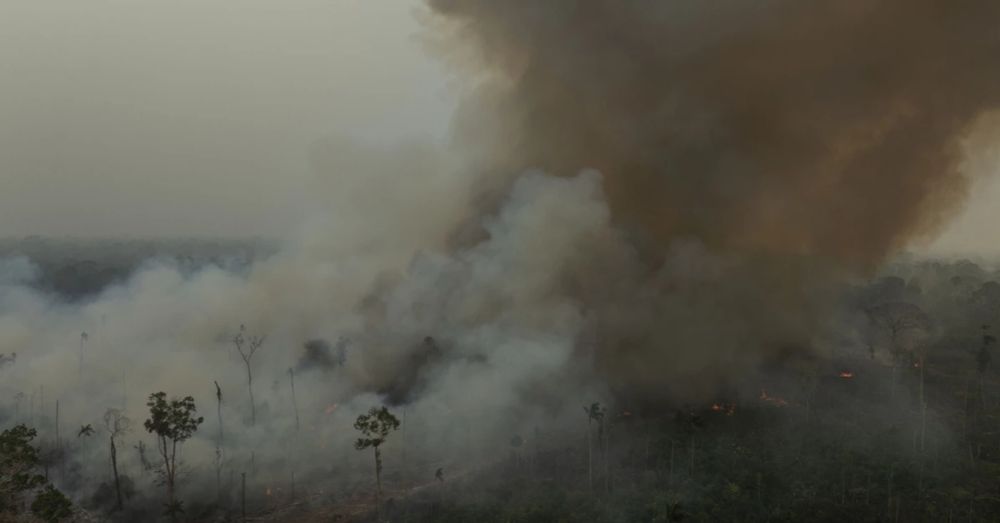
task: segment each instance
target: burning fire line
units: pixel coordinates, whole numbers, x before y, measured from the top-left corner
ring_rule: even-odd
[[[854,373],[851,371],[842,371],[839,373],[839,377],[843,379],[851,379],[854,377]]]
[[[723,413],[726,415],[730,416],[735,413],[736,405],[732,403],[715,403],[710,407],[713,412]]]
[[[764,389],[761,389],[761,393],[760,398],[761,400],[772,404],[779,407],[784,407],[788,405],[788,402],[782,398],[779,397],[769,396]]]

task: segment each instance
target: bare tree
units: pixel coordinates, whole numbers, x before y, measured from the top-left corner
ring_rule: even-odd
[[[56,400],[55,405],[55,443],[56,449],[57,455],[61,449],[60,432],[60,405],[59,400]]]
[[[14,395],[15,413],[15,419],[20,420],[20,408],[21,402],[25,399],[26,395],[23,392],[19,391]]]
[[[217,411],[219,434],[219,446],[222,446],[224,439],[223,424],[223,420],[221,408],[222,400],[222,395],[221,388],[217,381],[214,382],[216,388],[217,406]]]
[[[292,398],[293,408],[295,415],[296,427],[296,431],[300,431],[300,422],[295,390],[294,381],[294,369],[289,367],[288,372],[290,379],[291,396]]]
[[[252,335],[246,338],[246,328],[241,323],[239,332],[233,337],[233,342],[246,367],[248,378],[248,390],[251,408],[251,426],[255,425],[256,414],[252,383],[253,383],[251,361],[253,356],[262,345],[265,339],[265,336]]]
[[[979,379],[979,395],[982,410],[986,408],[985,392],[984,383],[985,377],[991,366],[992,360],[992,356],[990,349],[991,345],[995,343],[996,339],[989,331],[989,325],[982,325],[982,343],[980,348],[976,355],[976,363]]]
[[[220,386],[216,380],[214,383],[216,388],[217,406],[218,424],[219,434],[215,452],[216,477],[217,481],[217,494],[221,499],[221,473],[223,461],[223,446],[224,438],[222,413],[221,409],[222,399],[222,394]]]
[[[871,322],[880,331],[884,334],[888,342],[892,367],[892,383],[891,394],[895,393],[896,372],[898,367],[907,361],[907,356],[912,364],[915,346],[930,334],[931,324],[929,317],[917,306],[911,303],[903,302],[888,302],[871,307],[866,311]]]
[[[603,422],[606,411],[601,406],[599,402],[594,402],[588,407],[582,407],[588,418],[587,442],[588,446],[588,475],[590,488],[593,489],[593,455],[592,434],[593,430],[592,426],[594,422],[598,422],[599,434],[599,438],[598,442],[600,443],[600,438],[603,433]]]
[[[114,477],[116,493],[116,506],[118,510],[122,509],[123,505],[119,473],[117,466],[117,443],[125,434],[131,430],[131,420],[125,416],[123,412],[119,409],[109,408],[105,413],[103,418],[105,429],[109,435],[110,453],[111,461]]]
[[[86,332],[82,332],[80,338],[79,361],[78,374],[80,379],[82,379],[82,375],[84,360],[84,347],[89,338],[88,334]]]
[[[153,466],[149,460],[146,454],[147,449],[146,445],[143,441],[139,441],[134,447],[139,455],[140,467],[140,474],[143,475],[148,471],[152,470]]]

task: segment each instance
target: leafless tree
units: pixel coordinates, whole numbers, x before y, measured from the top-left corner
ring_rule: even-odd
[[[237,351],[245,364],[248,377],[248,390],[251,408],[251,426],[255,425],[256,415],[252,384],[253,382],[251,361],[253,356],[264,342],[266,336],[251,335],[247,338],[245,325],[241,324],[239,332],[233,337],[233,342]]]
[[[123,412],[118,409],[110,408],[105,413],[103,418],[105,429],[109,437],[111,462],[114,476],[116,493],[116,506],[118,510],[122,509],[123,505],[120,481],[117,465],[117,444],[124,435],[131,430],[131,420],[125,416]]]
[[[921,344],[931,332],[931,322],[928,316],[916,305],[906,302],[888,302],[871,307],[866,311],[871,322],[887,339],[892,363],[892,394],[895,390],[896,372],[897,368],[907,360],[913,361],[917,345]],[[922,365],[923,361],[918,361],[917,365]]]
[[[83,379],[82,378],[82,374],[84,359],[84,347],[89,338],[88,334],[86,332],[82,332],[80,338],[79,363],[78,372],[79,378]]]
[[[297,404],[294,381],[294,369],[289,367],[288,372],[290,379],[291,396],[292,398],[293,408],[295,415],[296,427],[296,431],[300,431],[300,422],[298,409]]]
[[[214,383],[216,388],[217,406],[218,424],[219,434],[215,452],[216,477],[217,481],[217,493],[221,499],[221,473],[223,462],[223,445],[224,441],[223,422],[221,406],[222,402],[222,394],[220,386],[216,380]]]
[[[588,475],[590,488],[593,489],[593,461],[592,426],[595,421],[598,423],[599,432],[598,441],[599,445],[603,432],[603,426],[606,410],[601,406],[599,402],[594,402],[588,407],[583,407],[584,411],[587,416],[588,420],[587,442],[588,446]]]

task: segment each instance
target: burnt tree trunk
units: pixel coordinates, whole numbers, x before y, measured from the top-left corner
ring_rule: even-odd
[[[116,494],[116,506],[117,510],[122,510],[123,504],[120,481],[117,465],[117,451],[113,435],[110,439],[110,452],[115,484]]]

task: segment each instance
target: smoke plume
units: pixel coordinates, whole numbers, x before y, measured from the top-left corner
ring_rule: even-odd
[[[914,240],[931,235],[962,202],[969,183],[961,168],[963,141],[1000,102],[999,37],[1000,6],[990,2],[738,2],[570,0],[508,2],[429,0],[439,45],[465,75],[469,89],[457,119],[459,142],[485,177],[482,194],[506,194],[512,175],[529,166],[562,177],[590,168],[600,170],[620,250],[634,252],[627,264],[605,265],[591,252],[591,279],[615,278],[619,293],[609,292],[609,283],[583,279],[569,291],[592,311],[597,367],[613,382],[662,390],[679,376],[686,394],[750,364],[825,344],[838,284],[851,275],[864,274]]]
[[[934,231],[963,198],[968,182],[959,170],[959,142],[984,112],[994,109],[1000,97],[999,36],[1000,5],[987,1],[940,2],[932,1],[741,2],[574,0],[493,2],[489,0],[429,0],[441,26],[460,39],[460,63],[473,74],[475,89],[460,125],[488,156],[480,160],[504,174],[529,166],[564,175],[595,167],[606,176],[605,187],[618,223],[640,227],[664,244],[680,237],[696,237],[713,252],[830,258],[853,267],[870,267],[914,237]]]

